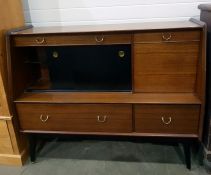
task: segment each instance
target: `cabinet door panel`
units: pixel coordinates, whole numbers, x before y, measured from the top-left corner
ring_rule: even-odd
[[[195,85],[199,52],[199,42],[185,42],[183,43],[157,43],[135,44],[134,49],[135,54],[134,57],[134,86],[135,92],[195,92]]]

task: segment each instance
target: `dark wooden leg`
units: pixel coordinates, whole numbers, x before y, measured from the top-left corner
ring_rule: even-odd
[[[190,171],[191,169],[191,145],[190,147],[191,144],[187,142],[185,142],[186,143],[183,143],[184,152],[185,158],[186,166]]]
[[[36,142],[36,136],[33,134],[29,134],[29,145],[30,159],[32,163],[35,163],[36,159],[36,144],[37,140]]]

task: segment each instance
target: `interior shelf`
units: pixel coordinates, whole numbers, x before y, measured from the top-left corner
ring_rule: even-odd
[[[132,104],[130,103],[137,104],[201,104],[201,100],[195,95],[197,94],[189,93],[142,93],[122,92],[25,92],[27,93],[23,93],[20,97],[15,100],[15,102],[26,103],[81,103],[126,103]]]

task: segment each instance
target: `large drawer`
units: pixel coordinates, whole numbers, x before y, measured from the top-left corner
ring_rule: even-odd
[[[131,42],[131,34],[83,34],[67,34],[65,35],[36,35],[18,36],[14,36],[14,45],[19,47],[28,46],[49,46],[68,45],[89,45],[108,44],[130,44]]]
[[[124,133],[132,131],[132,105],[116,104],[108,105],[110,104],[104,104],[100,105],[96,104],[26,104],[17,104],[16,107],[19,119],[21,130],[26,130],[49,131],[56,131],[79,132],[118,132]]]
[[[142,133],[171,134],[198,134],[199,117],[200,109],[200,105],[135,105],[135,131],[138,132]]]

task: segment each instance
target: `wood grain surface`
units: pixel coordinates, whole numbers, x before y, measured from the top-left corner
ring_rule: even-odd
[[[135,130],[136,132],[147,133],[158,133],[179,134],[198,134],[199,130],[198,126],[199,126],[200,105],[135,105]]]
[[[22,130],[29,130],[29,129],[33,130],[54,131],[61,131],[84,132],[132,132],[132,105],[126,105],[122,104],[118,105],[109,105],[103,104],[105,105],[91,104],[79,104],[81,105],[73,104],[16,104],[17,110],[19,116],[20,126]],[[40,118],[42,114],[44,121],[48,115],[49,119],[45,122],[42,122]]]

